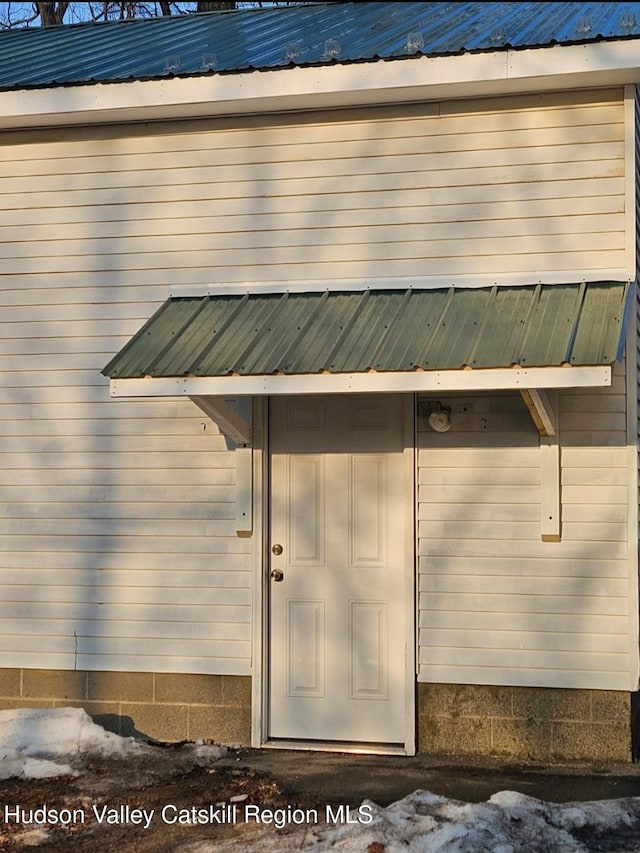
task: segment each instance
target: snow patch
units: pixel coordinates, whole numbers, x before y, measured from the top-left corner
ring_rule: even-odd
[[[26,756],[17,750],[0,746],[0,782],[11,778],[34,779],[52,778],[63,775],[78,775],[77,771],[73,770],[69,765],[56,763],[51,761]]]
[[[37,828],[28,830],[15,836],[15,841],[25,847],[38,847],[46,843],[49,839],[49,834],[44,828]]]
[[[141,749],[141,745],[132,738],[124,738],[105,730],[93,722],[86,712],[79,708],[58,708],[54,709],[20,709],[0,712],[0,780],[11,778],[35,779],[78,774],[67,764],[49,760],[86,754],[109,756],[122,755]]]
[[[187,745],[191,752],[198,761],[200,765],[212,763],[217,760],[227,755],[228,750],[227,747],[209,744],[205,744],[200,742],[196,742],[192,745]]]
[[[515,853],[522,850],[561,850],[565,853],[585,853],[590,849],[575,832],[586,832],[590,838],[603,838],[612,833],[632,827],[640,822],[640,798],[559,805],[509,791],[498,792],[485,803],[471,804],[447,799],[422,791],[418,791],[386,808],[380,808],[370,803],[375,817],[369,825],[356,825],[331,828],[318,826],[313,844],[307,849],[320,853],[327,850],[353,853],[378,847],[388,853],[470,853]]]

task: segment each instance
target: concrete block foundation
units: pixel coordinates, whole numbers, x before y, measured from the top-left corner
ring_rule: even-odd
[[[551,762],[570,760],[614,762],[631,762],[634,757],[631,708],[632,696],[627,692],[566,689],[501,687],[420,683],[418,687],[418,748],[421,753],[442,754],[497,755],[513,761],[528,760]]]
[[[569,760],[613,762],[629,762],[635,759],[636,743],[631,719],[639,718],[635,694],[613,691],[483,686],[421,683],[417,685],[417,715],[418,751],[425,754],[499,756],[510,761],[537,761],[550,763]],[[120,672],[60,671],[0,668],[0,708],[80,706],[106,729],[125,736],[137,733],[159,741],[208,740],[222,744],[250,745],[251,735],[251,678],[242,676]]]
[[[90,716],[106,729],[125,736],[140,734],[158,741],[209,740],[222,744],[249,745],[251,732],[251,681],[249,677],[221,675],[188,675],[157,673],[68,671],[20,669],[0,669],[0,709],[71,706],[84,708]]]

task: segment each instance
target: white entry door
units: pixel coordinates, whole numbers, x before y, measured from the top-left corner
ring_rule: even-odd
[[[403,745],[405,739],[407,618],[405,577],[411,486],[404,461],[403,416],[405,399],[399,395],[355,395],[272,398],[270,414],[271,496],[269,668],[269,738]]]

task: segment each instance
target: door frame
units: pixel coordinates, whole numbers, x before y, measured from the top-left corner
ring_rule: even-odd
[[[417,644],[416,601],[416,469],[416,399],[414,394],[406,393],[403,406],[403,418],[405,497],[404,575],[405,637],[405,686],[404,747],[390,748],[354,744],[351,748],[343,744],[336,746],[330,743],[299,741],[270,741],[268,733],[269,685],[269,584],[270,478],[269,419],[269,397],[254,398],[253,415],[253,555],[252,682],[251,745],[255,748],[279,748],[366,753],[414,755],[416,751],[416,652]]]

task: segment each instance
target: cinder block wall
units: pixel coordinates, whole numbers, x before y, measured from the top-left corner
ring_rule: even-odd
[[[17,669],[0,669],[0,710],[27,707],[81,707],[106,729],[127,736],[138,733],[160,741],[173,741],[207,739],[222,744],[248,745],[250,741],[251,711],[251,681],[250,677],[166,674],[162,673],[126,673]]]
[[[624,692],[588,690],[478,686],[420,683],[418,687],[418,718],[419,752],[435,754],[453,754],[498,755],[514,760],[556,761],[565,760],[598,760],[610,762],[632,762],[631,694]]]
[[[434,684],[419,683],[418,688],[418,747],[421,754],[498,755],[511,760],[561,761],[571,760],[631,762],[632,754],[631,695],[627,692]],[[80,706],[105,728],[126,736],[138,733],[160,741],[173,741],[207,739],[222,744],[249,745],[251,720],[251,681],[250,677],[166,674],[162,673],[123,673],[18,669],[0,669],[0,708]]]

